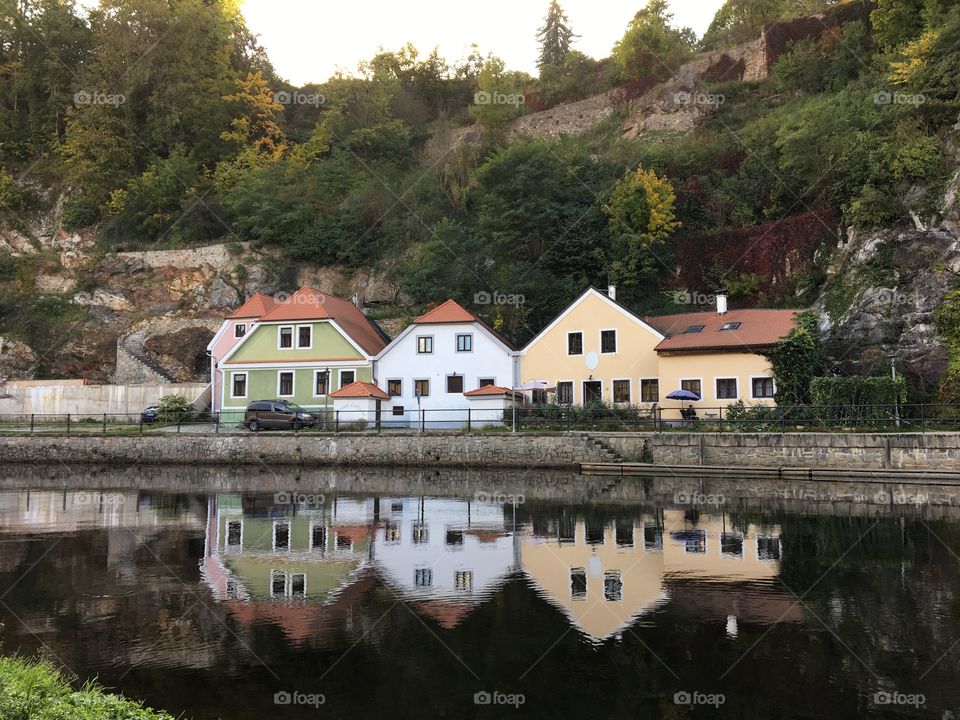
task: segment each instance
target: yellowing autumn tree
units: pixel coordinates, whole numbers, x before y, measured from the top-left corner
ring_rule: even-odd
[[[231,129],[222,133],[222,139],[235,142],[244,147],[251,148],[271,161],[282,157],[287,147],[287,137],[274,119],[277,114],[284,111],[283,105],[279,103],[260,71],[253,73],[249,73],[246,78],[236,80],[237,92],[223,97],[225,101],[239,104],[244,113],[231,121]]]

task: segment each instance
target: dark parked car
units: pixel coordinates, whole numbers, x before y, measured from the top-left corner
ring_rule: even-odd
[[[262,429],[291,429],[298,430],[304,427],[314,427],[317,422],[317,416],[294,404],[283,401],[273,400],[251,402],[246,409],[244,423],[251,431],[256,432]]]
[[[141,421],[146,424],[151,424],[158,421],[159,410],[159,406],[153,405],[144,410],[141,415]]]

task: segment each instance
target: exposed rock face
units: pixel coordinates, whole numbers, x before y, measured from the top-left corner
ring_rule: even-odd
[[[201,381],[209,380],[210,362],[206,348],[214,333],[209,327],[199,326],[190,326],[168,334],[151,335],[144,344],[144,349],[156,357],[163,367],[179,382]]]
[[[0,336],[0,380],[15,379],[33,379],[37,362],[37,358],[33,350],[24,343]]]

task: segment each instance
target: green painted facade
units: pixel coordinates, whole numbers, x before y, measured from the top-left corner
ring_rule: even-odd
[[[223,375],[221,406],[221,421],[227,423],[241,422],[246,406],[252,401],[283,399],[309,410],[332,410],[333,401],[328,397],[329,392],[343,386],[343,372],[353,372],[355,380],[370,382],[373,378],[371,361],[361,353],[328,321],[257,325],[238,347],[226,364],[222,365]],[[312,329],[312,343],[310,348],[279,348],[280,328],[293,327],[293,342],[296,347],[299,333],[298,328],[309,325]],[[247,373],[247,392],[244,398],[231,397],[235,373]],[[294,372],[294,395],[279,395],[280,372]],[[316,396],[316,372],[330,370],[328,395]],[[291,363],[311,363],[305,367],[290,367],[279,360]],[[253,365],[268,362],[272,365],[267,368],[249,367]]]

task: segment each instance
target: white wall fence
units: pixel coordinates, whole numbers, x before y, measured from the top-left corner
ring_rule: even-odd
[[[40,384],[36,381],[28,382],[10,381],[0,385],[0,414],[35,415],[71,415],[79,418],[101,416],[105,414],[139,414],[148,406],[157,404],[162,396],[181,394],[191,403],[201,402],[209,383],[113,385],[86,385],[68,381],[63,382],[51,381],[47,384]]]

